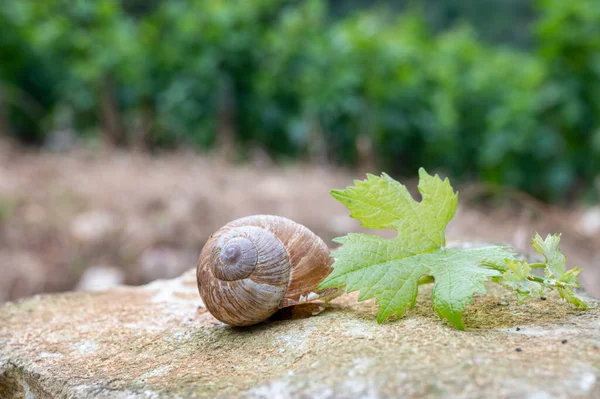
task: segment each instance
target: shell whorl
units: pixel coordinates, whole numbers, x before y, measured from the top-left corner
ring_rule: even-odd
[[[286,250],[282,242],[270,232],[255,226],[238,226],[227,231],[219,237],[211,251],[211,270],[214,276],[221,280],[234,281],[249,278],[256,282],[287,285],[290,266]]]
[[[200,294],[208,310],[218,319],[230,325],[242,326],[254,324],[266,319],[286,303],[292,304],[301,301],[303,296],[316,291],[319,283],[331,270],[328,248],[321,239],[305,227],[288,219],[276,216],[258,215],[238,219],[225,225],[211,236],[205,245],[200,255],[197,272],[198,283]]]

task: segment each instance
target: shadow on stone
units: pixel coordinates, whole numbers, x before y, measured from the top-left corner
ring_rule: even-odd
[[[466,331],[487,330],[516,327],[526,325],[560,324],[574,315],[585,317],[588,312],[576,308],[562,300],[557,293],[547,291],[543,300],[539,298],[526,300],[522,305],[518,305],[516,298],[513,294],[493,284],[489,284],[487,296],[477,295],[473,304],[468,304],[462,320]],[[443,323],[449,328],[455,329],[449,322],[441,320],[433,308],[431,300],[431,286],[421,287],[415,308],[407,309],[401,319],[393,316],[383,323],[388,324],[394,324],[401,323],[407,319],[417,317],[421,317],[437,323]],[[361,319],[371,319],[375,324],[378,307],[373,299],[356,303],[357,294],[349,294],[342,298],[340,302],[327,305],[324,312],[336,312],[351,313]],[[592,305],[598,301],[582,293],[583,300]]]

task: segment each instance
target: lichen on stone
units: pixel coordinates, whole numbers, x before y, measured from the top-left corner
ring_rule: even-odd
[[[122,287],[95,293],[74,293],[34,297],[20,302],[7,304],[0,308],[0,397],[70,398],[127,397],[265,398],[270,397],[310,398],[370,397],[393,398],[404,396],[461,397],[563,397],[588,398],[600,397],[600,310],[578,311],[550,292],[545,301],[531,300],[519,307],[511,294],[498,287],[489,287],[488,296],[477,298],[464,315],[466,331],[462,332],[439,320],[426,299],[431,289],[422,287],[416,306],[401,319],[394,318],[380,325],[376,323],[377,305],[372,301],[356,302],[356,294],[341,296],[315,316],[313,303],[284,311],[262,324],[244,328],[232,328],[218,321],[202,309],[202,303],[196,292],[194,272],[190,271],[178,279],[156,282],[144,287]]]

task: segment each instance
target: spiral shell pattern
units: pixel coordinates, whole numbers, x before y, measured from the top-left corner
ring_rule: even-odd
[[[230,325],[241,326],[255,324],[266,319],[280,308],[301,302],[305,297],[317,291],[317,285],[332,271],[328,248],[321,239],[305,227],[288,219],[276,216],[258,215],[235,220],[224,226],[211,236],[205,245],[200,255],[197,272],[199,291],[205,305],[214,317]]]

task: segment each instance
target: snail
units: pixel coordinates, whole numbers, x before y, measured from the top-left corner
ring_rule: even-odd
[[[328,300],[335,296],[337,289],[318,290],[317,286],[332,270],[330,252],[323,240],[304,226],[284,217],[265,215],[254,215],[235,220],[227,224],[211,235],[200,253],[197,270],[197,279],[199,292],[208,311],[217,319],[232,326],[246,326],[255,324],[267,319],[279,309],[318,299]]]

